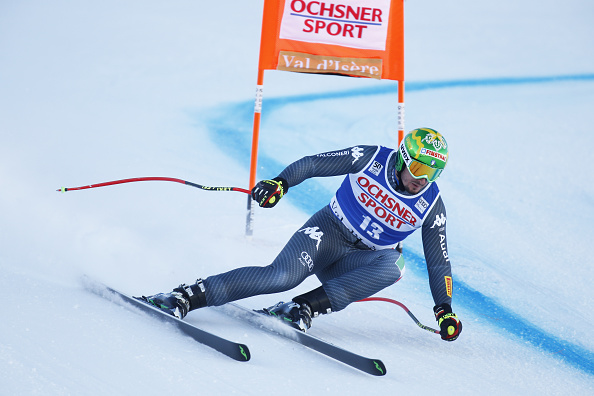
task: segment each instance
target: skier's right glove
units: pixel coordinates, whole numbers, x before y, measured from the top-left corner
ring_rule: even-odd
[[[442,339],[448,341],[453,341],[457,339],[462,330],[462,324],[454,313],[453,313],[450,305],[446,303],[439,305],[434,307],[434,311],[436,319],[440,327],[440,334]]]
[[[257,202],[260,207],[271,208],[275,206],[288,190],[288,182],[284,179],[278,177],[271,180],[263,180],[257,183],[255,187],[251,191],[252,198]]]

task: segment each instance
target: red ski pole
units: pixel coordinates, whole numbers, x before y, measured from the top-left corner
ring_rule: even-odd
[[[251,194],[250,190],[237,187],[213,187],[205,186],[176,178],[164,177],[139,177],[106,182],[77,187],[67,188],[63,187],[55,191],[61,192],[81,190],[126,183],[145,181],[164,181],[175,182],[183,184],[204,190],[211,191],[231,191],[240,192],[248,194]]]
[[[406,312],[420,328],[429,331],[433,333],[439,334],[441,332],[438,330],[436,330],[421,323],[412,313],[405,305],[395,300],[381,297],[370,297],[357,301],[358,302],[381,301],[391,303],[397,305],[405,310]]]

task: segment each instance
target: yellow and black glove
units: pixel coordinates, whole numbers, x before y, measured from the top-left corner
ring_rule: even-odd
[[[457,339],[462,330],[462,323],[452,311],[451,306],[446,303],[439,305],[434,307],[434,311],[436,319],[440,327],[440,334],[442,339],[448,341],[453,341]]]
[[[263,180],[257,183],[251,191],[252,198],[257,202],[260,207],[271,208],[275,206],[288,190],[288,182],[284,179],[278,177],[271,180]]]

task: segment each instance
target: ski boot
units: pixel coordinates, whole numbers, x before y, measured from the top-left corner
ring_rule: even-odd
[[[311,291],[296,297],[290,302],[285,303],[280,302],[273,306],[262,310],[258,312],[277,317],[293,327],[304,332],[312,326],[312,319],[321,314],[327,314],[332,312],[328,296],[322,286]]]
[[[272,306],[257,312],[276,317],[293,327],[304,332],[311,327],[312,315],[311,308],[306,304],[298,304],[292,301],[285,303],[282,301]]]
[[[206,306],[205,289],[201,279],[198,279],[194,285],[188,286],[183,284],[169,293],[160,293],[150,296],[135,297],[181,320],[192,310]]]

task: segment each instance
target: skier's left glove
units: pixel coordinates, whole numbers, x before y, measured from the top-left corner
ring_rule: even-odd
[[[288,182],[284,179],[278,177],[271,180],[263,180],[257,183],[255,187],[251,191],[252,198],[257,201],[260,207],[271,208],[275,206],[288,190]]]
[[[450,305],[446,303],[439,305],[434,307],[434,311],[436,319],[440,327],[440,334],[442,339],[448,341],[453,341],[457,339],[462,330],[462,323],[457,317],[455,313],[453,313]]]

